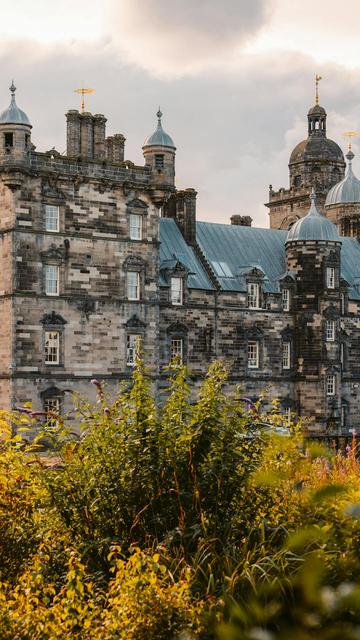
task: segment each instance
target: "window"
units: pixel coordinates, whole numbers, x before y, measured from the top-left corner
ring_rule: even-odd
[[[335,324],[335,320],[327,320],[326,323],[326,341],[330,341],[331,342],[335,341],[335,329],[336,325]]]
[[[259,345],[258,341],[249,341],[248,344],[248,368],[259,368]]]
[[[45,364],[55,365],[59,364],[60,348],[60,333],[57,331],[45,331]]]
[[[248,295],[248,307],[251,308],[259,308],[260,290],[259,284],[255,283],[248,283],[247,287]]]
[[[183,338],[171,338],[170,351],[171,359],[171,363],[174,364],[182,364],[183,362]]]
[[[333,374],[328,374],[326,377],[326,395],[329,396],[334,396],[335,394],[336,386],[336,382],[335,375]]]
[[[59,267],[55,265],[44,265],[44,274],[45,290],[45,294],[55,296],[59,295]]]
[[[25,148],[29,148],[30,146],[30,136],[29,134],[25,134]]]
[[[9,148],[13,147],[13,133],[4,133],[4,143],[6,148]]]
[[[127,296],[129,300],[140,300],[140,276],[139,272],[133,271],[127,271]]]
[[[171,303],[174,305],[182,305],[183,303],[183,282],[182,278],[178,277],[172,277],[171,280]]]
[[[296,187],[300,187],[302,182],[302,180],[301,175],[297,175],[296,177],[295,175],[294,182],[294,186]]]
[[[335,268],[331,267],[327,267],[326,272],[326,285],[328,289],[334,289],[335,287]]]
[[[59,232],[59,207],[52,205],[45,205],[45,230],[52,232]]]
[[[155,168],[160,170],[164,168],[164,155],[162,154],[155,154]]]
[[[290,309],[290,290],[288,289],[283,289],[282,292],[282,306],[284,311],[289,311]]]
[[[291,343],[289,342],[283,342],[282,349],[282,365],[283,369],[290,369],[291,363]]]
[[[127,366],[134,366],[136,361],[136,357],[138,353],[140,346],[141,339],[141,335],[137,334],[127,334],[127,351],[126,362]]]
[[[60,413],[60,399],[52,397],[53,398],[46,398],[44,401],[44,412],[59,415]],[[46,421],[48,426],[54,428],[58,426],[58,420],[54,417],[56,416],[52,415],[47,417]]]
[[[142,238],[142,216],[138,214],[130,214],[129,219],[129,233],[130,239],[135,240],[141,240]]]

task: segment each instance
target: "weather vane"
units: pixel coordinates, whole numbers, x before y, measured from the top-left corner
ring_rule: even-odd
[[[81,106],[81,113],[84,113],[85,111],[85,105],[84,98],[85,94],[91,94],[95,92],[95,89],[91,88],[79,88],[73,91],[75,92],[82,95]]]
[[[322,79],[322,76],[321,76],[317,74],[315,78],[316,86],[316,105],[319,105],[319,83]]]
[[[348,148],[350,152],[352,149],[352,138],[360,136],[360,133],[355,131],[348,131],[343,133],[343,135],[349,139]]]

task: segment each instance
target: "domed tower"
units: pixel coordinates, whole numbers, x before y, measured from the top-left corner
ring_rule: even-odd
[[[348,169],[345,178],[333,186],[328,193],[325,203],[325,209],[327,217],[337,226],[340,235],[345,236],[360,237],[360,181],[353,172],[352,167],[352,160],[355,157],[350,147],[346,157],[348,160]]]
[[[298,219],[306,215],[308,208],[308,199],[313,187],[316,192],[318,209],[323,212],[326,196],[330,188],[344,177],[345,163],[341,148],[333,141],[327,138],[326,131],[327,112],[319,103],[318,85],[319,79],[317,75],[316,86],[316,99],[315,104],[309,111],[307,116],[308,122],[308,137],[297,144],[290,155],[289,166],[289,189],[280,188],[276,193],[270,185],[269,194],[269,202],[265,205],[269,208],[270,222],[271,228],[287,229]]]
[[[26,113],[17,106],[15,98],[15,94],[16,88],[13,81],[10,87],[11,99],[9,107],[2,112],[0,116],[0,163],[23,163],[28,161],[29,155],[31,148],[31,132],[32,126]]]
[[[172,139],[163,129],[161,119],[163,115],[159,107],[157,114],[158,124],[155,132],[146,139],[142,147],[146,166],[150,167],[152,171],[152,184],[156,187],[157,191],[169,191],[169,187],[173,189],[175,181],[175,156],[176,148]]]
[[[298,403],[303,415],[315,418],[314,430],[323,432],[338,428],[337,420],[340,415],[342,394],[342,380],[340,328],[341,296],[340,268],[341,264],[341,241],[334,224],[319,212],[316,207],[316,198],[314,190],[311,195],[311,207],[309,213],[294,224],[289,231],[286,240],[286,253],[287,271],[291,272],[295,278],[294,311],[295,356],[296,368],[295,386]]]

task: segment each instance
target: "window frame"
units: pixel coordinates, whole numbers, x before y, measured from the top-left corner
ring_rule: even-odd
[[[126,337],[126,367],[134,367],[136,363],[136,357],[138,353],[143,336],[141,334],[128,331]],[[131,338],[135,338],[134,344],[132,345],[129,344]],[[130,352],[132,355],[131,360],[129,357]]]
[[[163,154],[155,153],[154,156],[154,165],[155,169],[160,170],[160,171],[164,169],[165,165],[165,155]]]
[[[59,265],[46,263],[43,266],[44,290],[45,295],[53,297],[59,296],[60,290],[60,270]],[[49,270],[53,269],[56,273],[56,278],[52,279],[47,277]],[[56,290],[51,292],[48,287],[49,282],[56,282]]]
[[[130,240],[139,241],[143,239],[143,214],[136,213],[130,212],[129,215],[129,236]],[[138,225],[136,225],[132,224],[133,219],[138,219]],[[133,229],[138,229],[138,234],[131,233]]]
[[[250,369],[259,369],[260,367],[260,349],[259,340],[248,340],[247,343],[247,368]],[[255,346],[254,354],[256,354],[251,357],[250,352],[251,354],[251,349],[254,348]]]
[[[61,331],[58,329],[46,328],[44,334],[44,364],[47,366],[56,366],[60,364],[60,359],[61,337]],[[50,334],[56,334],[57,336],[55,347],[47,346],[47,342],[55,338],[49,338]],[[49,349],[54,349],[52,348],[56,348],[56,359],[50,359],[52,353],[49,353]]]
[[[248,282],[247,285],[247,307],[250,309],[260,309],[260,284],[256,282]],[[253,288],[254,288],[256,293],[255,294],[251,292],[252,287]],[[255,302],[255,304],[252,303]]]
[[[336,322],[335,320],[330,318],[326,320],[325,325],[325,338],[326,342],[335,342],[336,338]]]
[[[286,312],[289,312],[290,310],[290,289],[286,287],[282,289],[282,310]]]
[[[171,276],[170,281],[170,300],[172,305],[177,306],[182,306],[184,302],[184,285],[183,278],[179,276]],[[173,285],[175,281],[179,283],[179,287],[177,290]]]
[[[183,336],[175,336],[170,336],[170,364],[174,366],[175,365],[183,365],[184,361],[184,340]],[[176,352],[174,352],[174,343],[178,343],[180,346],[180,350],[176,349]]]
[[[330,266],[326,266],[326,288],[332,290],[336,289],[336,271],[335,267]]]
[[[326,396],[329,397],[334,397],[336,394],[336,375],[332,373],[328,373],[327,375],[326,373],[325,386]]]
[[[45,413],[51,412],[57,414],[60,418],[61,412],[61,398],[58,396],[51,396],[43,398],[43,409]],[[59,422],[56,418],[50,417],[45,419],[48,427],[55,428],[58,426]],[[51,407],[52,403],[56,403],[54,408]]]
[[[133,269],[128,269],[126,272],[126,291],[127,299],[130,301],[138,301],[141,299],[140,292],[140,275],[139,271],[131,270]],[[136,276],[136,284],[131,286],[130,279],[132,276]],[[132,286],[135,290],[136,288],[136,292],[135,296],[131,295],[130,294],[130,290]]]
[[[59,205],[45,204],[44,213],[44,227],[46,232],[53,233],[58,233],[60,230],[60,209]],[[56,209],[56,216],[48,216],[48,214],[52,209]],[[56,220],[56,224],[53,228],[48,222],[52,220]]]
[[[292,341],[286,340],[282,342],[282,368],[283,370],[287,370],[291,369],[291,342]]]

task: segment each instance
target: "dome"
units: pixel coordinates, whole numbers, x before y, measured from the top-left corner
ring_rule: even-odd
[[[328,219],[317,211],[316,204],[316,196],[313,190],[310,197],[311,199],[311,205],[309,213],[304,217],[298,220],[290,229],[286,239],[286,243],[296,241],[322,241],[341,242],[335,225]]]
[[[325,116],[327,115],[326,112],[325,108],[318,104],[315,104],[308,112],[308,116],[315,116],[313,115]]]
[[[31,127],[31,124],[29,119],[25,112],[20,109],[17,105],[15,99],[15,94],[16,88],[13,82],[10,88],[11,96],[11,101],[9,107],[2,112],[0,116],[0,124],[6,124],[25,125]]]
[[[352,162],[354,155],[350,149],[346,156],[349,162],[348,165],[348,169],[345,178],[331,188],[327,195],[325,206],[328,206],[337,204],[356,203],[360,203],[360,181],[354,174],[352,168]]]
[[[158,113],[157,111],[158,123],[157,128],[153,134],[146,138],[143,145],[143,148],[154,146],[160,146],[167,147],[171,148],[175,150],[176,148],[172,139],[162,128],[161,117],[163,115],[159,107]]]
[[[322,135],[311,135],[306,139],[297,144],[297,145],[292,152],[290,158],[290,164],[306,161],[323,160],[321,159],[332,160],[338,162],[344,162],[344,158],[343,153],[338,144]]]

